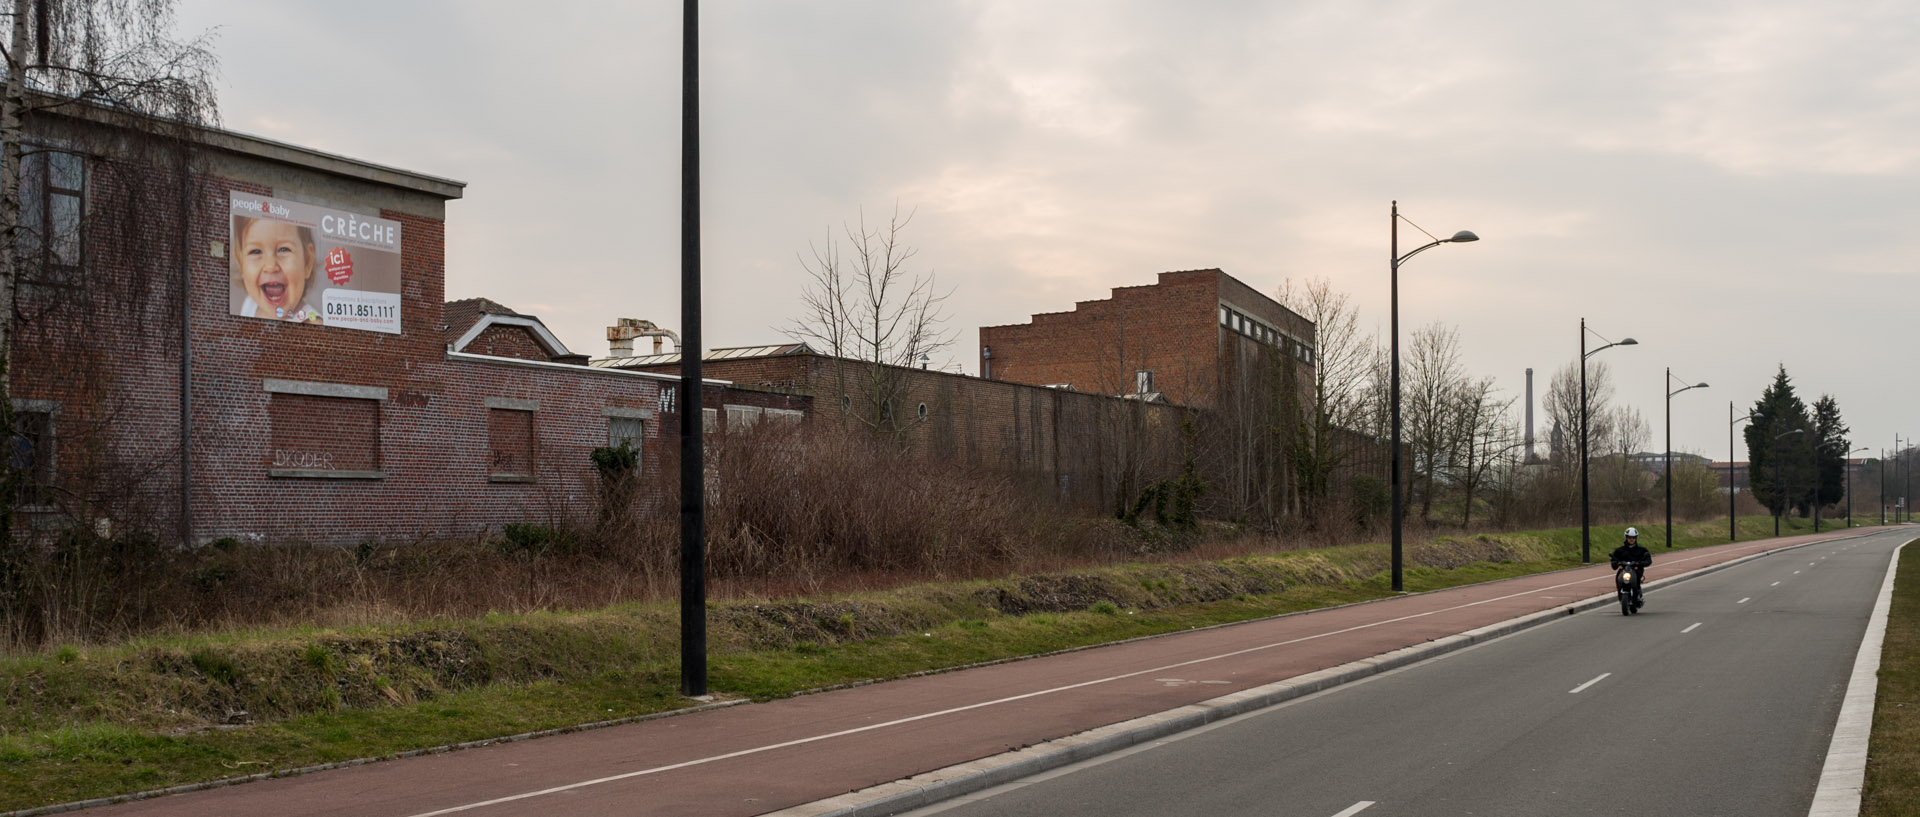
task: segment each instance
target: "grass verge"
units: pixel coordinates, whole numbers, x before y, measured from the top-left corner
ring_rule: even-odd
[[[1861,809],[1861,817],[1910,817],[1920,814],[1920,546],[1909,546],[1901,553],[1882,653]]]
[[[678,694],[677,610],[667,605],[631,605],[584,612],[485,617],[383,628],[226,633],[83,648],[68,646],[0,661],[0,810],[23,809],[190,783],[397,753],[427,747],[648,715],[692,705]],[[709,605],[710,684],[722,696],[771,699],[831,686],[912,674],[1384,597],[1389,593],[1385,545],[1357,545],[1190,563],[1160,562],[965,583],[935,584],[822,599],[743,600]],[[1407,547],[1406,587],[1419,592],[1571,567],[1580,564],[1579,529],[1442,537]],[[1677,548],[1724,543],[1725,522],[1702,522],[1675,530]],[[1619,526],[1593,529],[1594,558],[1602,561],[1620,536]],[[1742,519],[1742,541],[1771,536],[1770,519]],[[1658,563],[1663,533],[1641,526]]]

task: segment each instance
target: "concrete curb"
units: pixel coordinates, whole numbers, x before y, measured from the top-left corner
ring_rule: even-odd
[[[1856,657],[1809,812],[1809,817],[1849,817],[1860,814],[1877,693],[1877,674],[1881,663],[1883,642],[1887,631],[1891,603],[1902,551],[1916,540],[1911,540],[1895,548]]]
[[[768,813],[761,817],[889,817],[963,796],[1296,699],[1616,603],[1614,593],[1608,593],[1443,638],[1163,712],[1074,734],[1006,753],[948,767],[831,798]],[[1864,533],[1786,546],[1648,582],[1647,590],[1656,590],[1762,558],[1811,546],[1864,537]]]

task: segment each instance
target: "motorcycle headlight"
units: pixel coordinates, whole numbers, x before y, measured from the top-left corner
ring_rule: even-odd
[[[1632,583],[1634,577],[1633,572],[1630,568],[1622,569],[1618,575],[1618,579],[1623,583]]]

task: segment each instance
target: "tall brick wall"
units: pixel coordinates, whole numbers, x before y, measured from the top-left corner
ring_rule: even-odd
[[[1145,405],[1137,401],[935,371],[897,368],[890,370],[903,381],[895,411],[899,419],[901,444],[941,461],[1020,475],[1062,501],[1105,510],[1116,491],[1135,491],[1143,482],[1174,474],[1180,451],[1180,422],[1190,413],[1175,406]],[[744,386],[779,384],[781,389],[808,398],[809,422],[869,428],[868,363],[808,354],[703,361],[703,375],[741,385],[722,394],[723,402],[742,402],[751,391]],[[675,363],[650,368],[659,374],[677,370]]]

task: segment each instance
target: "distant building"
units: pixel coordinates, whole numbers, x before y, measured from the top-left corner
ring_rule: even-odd
[[[979,331],[980,374],[983,379],[1070,388],[1075,391],[1110,395],[1158,393],[1171,403],[1202,408],[1220,408],[1228,391],[1254,374],[1265,352],[1277,352],[1295,367],[1294,374],[1310,396],[1315,355],[1315,328],[1310,321],[1217,268],[1160,273],[1156,284],[1113,288],[1109,299],[1078,302],[1072,311],[1036,314],[1025,324],[982,327]]]

